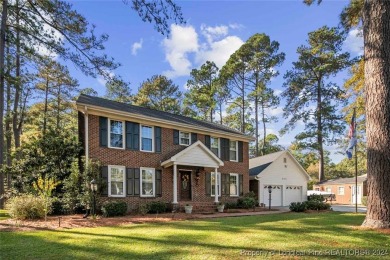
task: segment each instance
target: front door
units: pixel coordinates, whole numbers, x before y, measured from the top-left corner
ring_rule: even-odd
[[[191,171],[180,171],[180,197],[182,201],[186,201],[191,200]]]

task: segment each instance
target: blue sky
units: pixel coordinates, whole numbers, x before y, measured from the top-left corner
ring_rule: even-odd
[[[167,38],[154,30],[151,24],[142,22],[135,12],[120,1],[71,1],[77,11],[85,16],[89,22],[95,24],[99,33],[107,33],[110,37],[106,45],[106,53],[123,65],[113,73],[120,75],[127,81],[131,82],[132,93],[136,93],[138,88],[143,81],[155,74],[165,74],[184,90],[189,73],[194,68],[198,68],[207,60],[211,60],[221,67],[233,52],[239,48],[242,43],[255,33],[265,33],[280,43],[280,50],[286,54],[286,59],[283,65],[278,68],[280,75],[272,81],[270,86],[278,93],[282,92],[283,75],[286,70],[291,68],[292,64],[297,58],[296,51],[297,47],[305,43],[308,33],[322,26],[337,26],[339,22],[339,14],[348,1],[324,1],[322,5],[309,7],[298,1],[176,1],[182,8],[183,14],[187,25],[176,26],[172,25],[172,34]],[[96,79],[85,76],[70,65],[71,74],[79,80],[81,88],[91,87],[98,91],[99,95],[105,95],[104,81],[100,78]],[[356,36],[355,29],[349,35],[343,47],[354,56],[362,54],[362,39]],[[281,118],[281,109],[284,105],[283,100],[280,108],[268,112],[280,117],[279,122],[268,127],[270,132],[277,133],[284,124],[286,119]],[[296,130],[280,138],[280,144],[288,146],[297,132],[303,129],[303,125],[298,125]],[[342,72],[334,80],[341,84],[348,76],[347,72]],[[344,156],[335,155],[331,156],[335,162],[341,160]],[[333,151],[334,147],[327,148]]]

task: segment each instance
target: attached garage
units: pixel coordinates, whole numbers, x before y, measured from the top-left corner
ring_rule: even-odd
[[[268,187],[272,186],[271,199],[271,206],[288,206],[293,202],[301,202],[307,200],[307,183],[310,179],[307,173],[299,163],[289,151],[281,151],[263,156],[250,159],[249,163],[250,173],[250,187],[258,187],[255,189],[251,189],[258,197],[259,203],[263,203],[268,206],[269,204],[269,196]]]

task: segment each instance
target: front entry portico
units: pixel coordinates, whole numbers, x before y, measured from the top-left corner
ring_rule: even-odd
[[[172,203],[177,205],[178,201],[178,175],[179,171],[178,169],[178,165],[183,166],[188,166],[208,168],[213,168],[215,173],[218,174],[218,168],[224,165],[223,161],[221,160],[209,149],[200,141],[198,141],[183,150],[162,163],[161,166],[167,168],[173,166],[173,199]],[[219,202],[217,193],[215,193],[214,200],[217,204]],[[214,177],[215,183],[215,187],[219,186],[217,184],[218,179]],[[180,178],[185,175],[180,171]],[[181,178],[180,180],[180,184],[183,185]]]

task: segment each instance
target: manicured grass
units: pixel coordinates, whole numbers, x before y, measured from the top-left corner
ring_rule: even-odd
[[[256,251],[262,256],[274,254],[275,258],[280,258],[279,250],[286,252],[294,249],[297,254],[306,253],[305,258],[319,258],[318,254],[337,253],[337,251],[325,251],[350,249],[371,250],[364,252],[373,254],[373,250],[390,248],[390,236],[376,231],[358,229],[364,218],[364,214],[342,213],[331,212],[314,214],[293,213],[201,220],[193,220],[163,223],[131,224],[126,226],[72,229],[52,231],[14,232],[0,232],[0,247],[1,259],[163,259],[171,258],[180,259],[226,259],[249,258],[240,254],[243,250]],[[348,251],[339,251],[339,255],[320,257],[337,259],[342,258],[341,253],[345,255]],[[378,259],[372,255],[364,259]],[[390,258],[388,254],[380,259]],[[351,259],[355,257],[349,250]]]
[[[7,212],[6,210],[1,210],[0,208],[0,220],[4,220],[10,218],[10,217]]]

